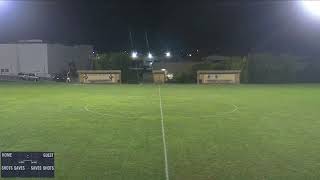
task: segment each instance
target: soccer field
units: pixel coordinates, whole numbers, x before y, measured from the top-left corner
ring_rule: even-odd
[[[55,152],[55,179],[64,180],[95,179],[126,180],[166,180],[166,164],[170,180],[180,180],[277,179],[320,179],[320,85],[305,84],[297,85],[228,85],[222,86],[172,85],[77,85],[55,84],[28,84],[0,83],[0,151],[44,151]],[[165,149],[167,153],[167,164],[164,155]],[[163,134],[165,138],[165,148],[163,142]],[[164,130],[164,135],[162,129],[162,119]]]

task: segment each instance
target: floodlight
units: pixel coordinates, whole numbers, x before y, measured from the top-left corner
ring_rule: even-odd
[[[171,53],[170,52],[166,52],[165,55],[167,57],[171,57]]]
[[[309,11],[311,13],[316,16],[319,16],[320,18],[320,1],[314,0],[302,0],[301,2],[305,9]]]
[[[168,74],[167,77],[170,81],[171,80],[175,77],[174,76],[171,72],[171,74]]]
[[[1,9],[0,13],[5,11],[8,7],[9,3],[7,0],[0,0],[0,9]]]
[[[135,52],[132,52],[131,56],[134,60],[135,59],[138,57],[138,53],[134,51]]]
[[[4,5],[6,2],[4,0],[0,0],[0,6]]]
[[[153,58],[153,56],[149,51],[148,56],[148,58],[151,59]]]

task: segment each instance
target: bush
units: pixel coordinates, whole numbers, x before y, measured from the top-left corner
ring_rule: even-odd
[[[122,82],[127,82],[127,78],[129,74],[128,75],[129,67],[131,60],[129,56],[125,54],[121,53],[106,53],[102,54],[98,54],[94,59],[94,69],[97,70],[121,70],[122,74]]]
[[[296,58],[292,56],[284,55],[276,56],[269,54],[254,54],[249,57],[248,66],[248,72],[249,82],[252,83],[286,83],[295,82],[296,64]]]
[[[176,75],[174,79],[174,82],[179,83],[194,83],[196,81],[194,77],[193,78],[193,74],[189,73],[182,72],[182,73]]]
[[[244,69],[246,68],[247,60],[240,57],[229,57],[229,58],[223,61],[222,61],[211,63],[205,62],[207,63],[201,63],[193,65],[191,69],[191,72],[186,73],[186,72],[181,73],[176,75],[174,79],[174,82],[181,83],[195,83],[197,79],[197,71],[202,70],[239,70]],[[247,73],[245,71],[243,80],[246,81],[247,77]]]

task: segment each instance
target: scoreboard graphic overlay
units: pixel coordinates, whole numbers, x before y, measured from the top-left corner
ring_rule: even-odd
[[[1,178],[10,177],[42,177],[53,178],[55,169],[54,164],[54,153],[52,152],[1,152]]]

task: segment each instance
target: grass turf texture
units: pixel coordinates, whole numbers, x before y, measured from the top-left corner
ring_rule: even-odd
[[[161,87],[161,92],[168,153],[169,174],[171,180],[242,179],[316,179],[320,177],[320,110],[320,85],[251,85],[229,86],[165,85]],[[0,83],[0,151],[55,151],[56,179],[74,180],[83,179],[96,179],[165,180],[164,163],[158,90],[158,86],[152,85],[85,85]]]

